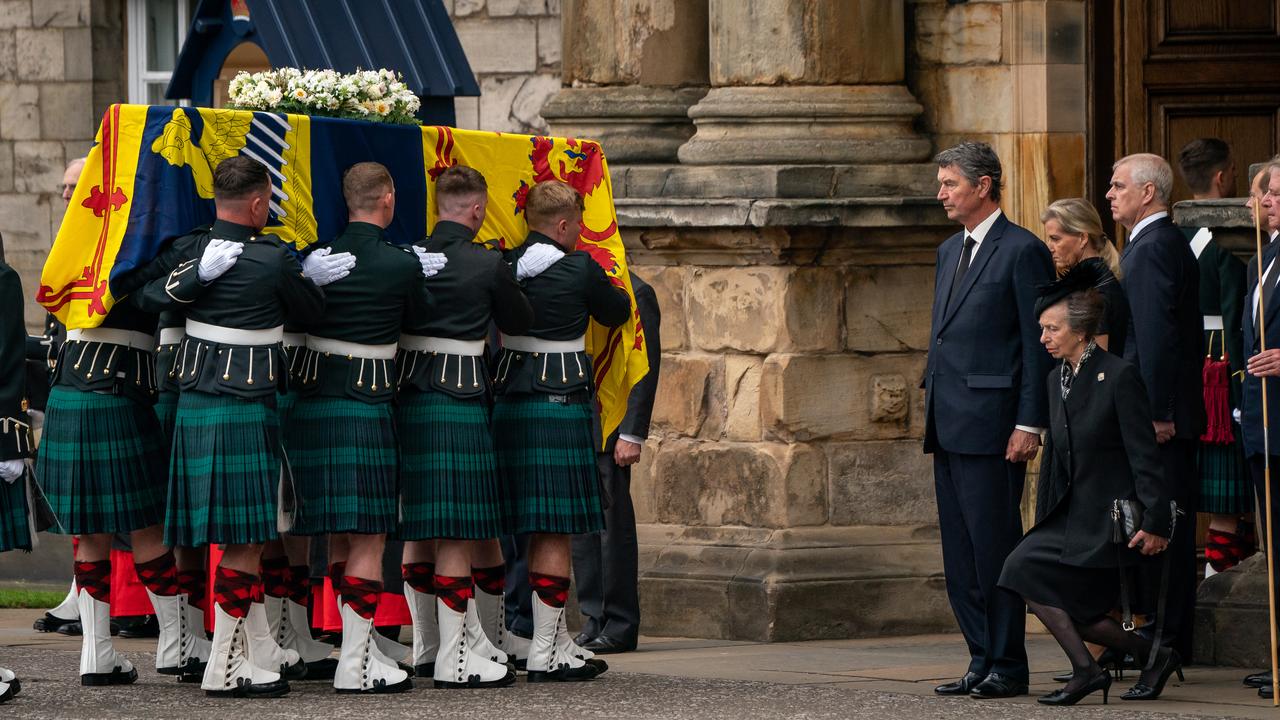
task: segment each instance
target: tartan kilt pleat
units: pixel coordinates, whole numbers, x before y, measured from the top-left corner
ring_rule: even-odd
[[[1237,438],[1234,442],[1224,445],[1198,444],[1198,461],[1200,480],[1199,512],[1219,514],[1235,514],[1253,511],[1254,507],[1248,470],[1239,438],[1239,429],[1236,425]]]
[[[171,448],[179,393],[175,391],[162,391],[158,395],[154,409],[157,419],[163,432],[167,448]]]
[[[27,493],[29,477],[25,474],[11,483],[0,481],[0,553],[17,549],[30,551],[33,547],[32,542],[31,521]]]
[[[459,399],[439,392],[407,392],[400,398],[397,416],[401,453],[401,521],[397,538],[408,541],[441,538],[480,540],[503,535],[503,504],[487,404],[484,399]]]
[[[578,534],[599,531],[604,525],[597,465],[595,460],[591,407],[589,403],[567,404],[551,402],[542,395],[499,396],[494,408],[492,425],[495,448],[503,487],[507,531],[514,534],[532,533]]]
[[[152,408],[125,397],[83,391],[60,385],[51,389],[36,464],[36,481],[46,494],[56,522],[49,531],[64,534],[124,533],[152,526],[163,520],[166,482],[164,437]]]
[[[343,532],[372,534],[394,532],[397,520],[397,449],[393,413],[389,403],[371,404],[352,399],[316,396],[299,398],[291,411],[285,435],[298,498],[298,506],[292,533],[306,535]]]
[[[277,539],[277,494],[281,479],[281,453],[278,422],[271,397],[255,400],[186,390],[179,395],[170,465],[170,487],[166,520],[166,545],[192,547],[221,543],[254,544]]]

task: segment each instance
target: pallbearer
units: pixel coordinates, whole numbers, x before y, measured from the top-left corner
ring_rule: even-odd
[[[397,378],[395,355],[404,317],[425,318],[432,312],[423,274],[434,274],[442,264],[442,257],[391,245],[383,235],[395,212],[395,188],[386,167],[367,161],[348,168],[342,182],[349,215],[349,226],[327,247],[358,258],[351,276],[329,285],[324,318],[309,326],[298,398],[292,410],[286,431],[299,495],[296,535],[345,534],[350,547],[339,589],[344,637],[333,685],[338,692],[387,693],[412,689],[408,675],[378,649],[373,620],[383,588],[382,558],[386,534],[396,528],[398,458],[391,403]]]
[[[495,367],[496,389],[493,430],[507,507],[508,532],[532,535],[529,546],[529,579],[531,584],[534,632],[527,662],[530,682],[592,679],[603,670],[603,662],[587,662],[590,654],[573,644],[565,629],[564,605],[569,585],[571,535],[602,530],[603,521],[591,410],[594,399],[591,358],[584,352],[585,333],[591,319],[611,328],[624,324],[631,313],[630,301],[623,287],[613,285],[603,269],[587,253],[575,251],[581,227],[584,200],[573,189],[558,180],[536,184],[528,194],[525,212],[530,231],[527,241],[506,258],[513,264],[534,309],[534,323],[525,335],[503,335],[503,351]]]
[[[23,298],[20,279],[15,271],[0,258],[0,553],[16,549],[31,550],[33,546],[33,531],[28,492],[30,480],[27,461],[33,454],[33,440],[27,408],[24,365],[26,334],[23,324]],[[21,684],[12,671],[0,667],[0,704],[6,703],[20,692]]]
[[[190,547],[224,544],[224,553],[214,576],[214,646],[201,685],[211,696],[270,697],[285,694],[289,688],[279,671],[293,674],[305,669],[295,651],[282,651],[271,637],[261,605],[253,613],[254,599],[260,596],[259,561],[263,543],[278,538],[277,525],[288,525],[278,514],[278,495],[288,495],[288,477],[283,468],[275,404],[277,390],[287,379],[281,343],[285,319],[308,323],[320,315],[325,300],[319,286],[346,274],[354,259],[313,252],[302,265],[278,237],[260,234],[267,220],[272,188],[267,168],[244,156],[224,160],[213,173],[217,221],[206,231],[197,231],[176,241],[172,253],[189,259],[145,288],[144,299],[170,309],[181,307],[186,317],[185,334],[175,360],[180,393],[174,424],[165,536],[168,545]],[[217,253],[217,248],[236,248],[243,255],[208,287],[189,289],[205,280],[194,263]]]
[[[400,343],[401,386],[398,421],[402,453],[403,538],[406,542],[405,593],[414,621],[414,662],[419,673],[432,672],[437,687],[489,687],[509,685],[516,677],[505,665],[506,655],[494,647],[479,621],[475,591],[493,591],[492,578],[502,579],[501,560],[473,568],[473,553],[502,534],[500,488],[489,425],[490,390],[484,349],[491,318],[504,333],[524,334],[532,319],[532,310],[501,254],[472,242],[487,213],[487,182],[477,170],[456,165],[437,177],[435,199],[439,219],[424,248],[447,256],[448,266],[427,281],[437,308],[434,314],[408,318]],[[413,561],[425,555],[422,547],[437,538],[434,564]],[[498,602],[485,614],[496,620]],[[473,589],[473,569],[479,585]]]

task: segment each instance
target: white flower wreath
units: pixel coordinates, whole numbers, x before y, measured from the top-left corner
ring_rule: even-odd
[[[229,83],[230,108],[349,118],[403,124],[418,124],[416,113],[420,106],[420,100],[403,82],[399,73],[385,69],[344,74],[331,70],[300,70],[296,68],[281,68],[257,73],[240,72]]]

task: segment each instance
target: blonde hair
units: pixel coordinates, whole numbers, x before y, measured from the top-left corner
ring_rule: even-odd
[[[1117,279],[1121,278],[1120,258],[1114,244],[1109,240],[1104,232],[1100,215],[1091,203],[1082,198],[1068,198],[1054,201],[1042,213],[1040,222],[1044,223],[1052,219],[1058,221],[1064,232],[1072,234],[1082,234],[1087,236],[1089,245],[1100,256]]]
[[[530,227],[542,226],[563,219],[571,220],[580,216],[584,210],[584,201],[577,191],[562,181],[548,180],[535,184],[527,194],[525,209],[526,220]]]
[[[365,212],[371,211],[384,196],[394,190],[394,182],[386,167],[376,162],[367,161],[357,163],[346,170],[342,180],[344,198],[350,210]]]

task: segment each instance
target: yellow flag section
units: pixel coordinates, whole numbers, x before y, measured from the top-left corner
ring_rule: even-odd
[[[114,301],[109,292],[108,277],[128,225],[128,206],[131,199],[145,124],[147,106],[111,106],[104,118],[42,273],[36,299],[70,328],[92,327],[100,324]]]
[[[594,141],[461,130],[440,126],[423,128],[423,155],[426,173],[432,180],[447,168],[459,164],[479,169],[485,176],[489,191],[487,216],[477,240],[494,242],[505,250],[522,244],[529,231],[523,214],[527,191],[539,181],[560,180],[574,188],[584,199],[583,231],[577,248],[590,254],[603,268],[614,284],[625,289],[631,299],[632,317],[625,325],[610,330],[592,321],[586,337],[586,348],[593,358],[593,373],[601,410],[602,435],[606,438],[618,428],[625,414],[629,391],[649,371],[644,334],[630,282],[615,212],[607,164],[599,145]],[[427,227],[435,227],[434,182],[428,182]]]

